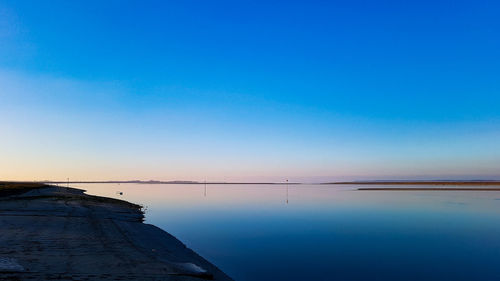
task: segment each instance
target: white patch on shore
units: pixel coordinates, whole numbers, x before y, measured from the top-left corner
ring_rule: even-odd
[[[199,266],[195,264],[191,263],[176,263],[177,266],[183,270],[191,274],[203,274],[207,273],[207,271]]]
[[[11,258],[0,257],[0,272],[21,272],[25,270],[15,259]]]

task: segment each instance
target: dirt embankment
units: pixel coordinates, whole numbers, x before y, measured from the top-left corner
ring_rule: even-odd
[[[144,224],[141,206],[124,201],[108,198],[86,195],[83,190],[50,186],[40,184],[0,183],[0,280],[187,280],[233,280],[219,269],[195,253],[170,234],[152,225]]]

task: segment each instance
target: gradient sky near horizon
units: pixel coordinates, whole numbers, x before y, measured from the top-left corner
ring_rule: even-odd
[[[0,1],[0,180],[84,180],[115,179],[281,181],[285,179],[308,181],[363,179],[500,179],[500,1],[117,1]]]

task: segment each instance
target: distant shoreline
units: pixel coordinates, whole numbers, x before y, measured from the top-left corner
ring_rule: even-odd
[[[127,181],[36,181],[36,183],[47,184],[128,184],[132,183],[139,184],[188,184],[227,185],[231,184],[236,185],[287,185],[285,184],[294,185],[308,184],[315,185],[354,185],[352,184],[361,185],[473,185],[477,186],[486,185],[496,185],[500,186],[500,181],[492,180],[469,180],[465,181],[463,180],[459,181],[449,180],[438,180],[406,181],[402,180],[392,181],[387,180],[375,181],[328,182],[320,183],[289,182],[211,182],[189,181],[161,181],[151,180],[147,181],[139,180],[131,180]]]
[[[348,182],[338,182],[326,183],[329,184],[347,184],[368,185],[473,185],[477,186],[490,185],[496,185],[500,186],[500,181],[486,181],[478,180],[476,181],[370,181]]]
[[[149,181],[133,180],[131,181],[38,181],[35,183],[52,184],[111,184],[115,183],[124,184],[130,184],[128,183],[142,184],[198,184],[196,185],[203,184],[212,185],[217,184],[221,185],[222,184],[233,184],[248,185],[252,184],[261,185],[281,185],[288,184],[292,185],[303,184],[305,183],[293,182],[234,182],[210,182],[188,181]]]
[[[494,188],[450,188],[442,187],[426,188],[422,188],[418,187],[416,188],[359,188],[356,190],[361,191],[500,191],[500,187]]]

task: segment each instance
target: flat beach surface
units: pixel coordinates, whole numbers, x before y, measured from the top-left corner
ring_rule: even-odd
[[[13,186],[0,182],[0,280],[186,280],[233,280],[216,267],[188,248],[173,236],[155,226],[143,223],[143,215],[139,206],[128,202],[114,199],[87,195],[83,190],[78,189],[38,185],[34,184]]]
[[[461,186],[465,185],[470,186],[500,186],[500,181],[356,181],[352,182],[337,182],[327,183],[325,184],[351,185],[355,184],[356,185],[432,185],[437,186],[435,185],[450,186]]]
[[[365,187],[361,188],[356,189],[362,191],[500,191],[500,187],[493,187],[489,188],[481,187]]]
[[[362,182],[345,182],[331,183],[341,185],[346,184],[368,186],[357,188],[357,190],[364,191],[500,191],[500,181],[364,181]]]

